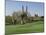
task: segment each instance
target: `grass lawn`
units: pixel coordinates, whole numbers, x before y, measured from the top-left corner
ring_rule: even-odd
[[[24,33],[35,33],[44,32],[44,22],[42,21],[38,21],[36,22],[29,23],[22,25],[6,25],[5,29],[6,27],[5,34],[13,34]]]

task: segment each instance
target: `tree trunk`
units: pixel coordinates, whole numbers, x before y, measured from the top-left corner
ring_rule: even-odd
[[[21,22],[22,25],[24,23],[22,19]]]

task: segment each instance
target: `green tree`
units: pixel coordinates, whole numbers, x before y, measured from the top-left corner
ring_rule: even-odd
[[[5,16],[5,20],[6,24],[12,24],[12,17],[10,16]]]
[[[12,18],[12,23],[15,24],[16,24],[16,14],[18,13],[14,12],[13,11]]]
[[[38,17],[38,14],[35,14],[35,17]]]

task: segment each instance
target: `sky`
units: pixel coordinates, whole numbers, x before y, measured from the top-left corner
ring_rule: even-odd
[[[44,16],[44,3],[42,2],[30,2],[22,1],[18,1],[6,0],[6,8],[5,6],[6,12],[6,16],[11,15],[12,15],[13,12],[16,11],[14,12],[21,10],[22,10],[22,4],[24,7],[24,11],[27,5],[28,9],[28,11],[27,9],[29,15],[30,14],[32,16],[34,16],[37,12],[38,16]]]

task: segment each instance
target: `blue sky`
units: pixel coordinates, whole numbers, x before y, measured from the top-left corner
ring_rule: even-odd
[[[24,2],[16,1],[6,0],[6,15],[12,15],[13,12],[16,11],[22,10],[22,5],[23,5],[25,10],[26,6],[28,7],[28,13],[32,14],[31,15],[31,17],[32,15],[33,17],[36,12],[39,16],[43,16],[44,14],[44,3],[40,2]]]

